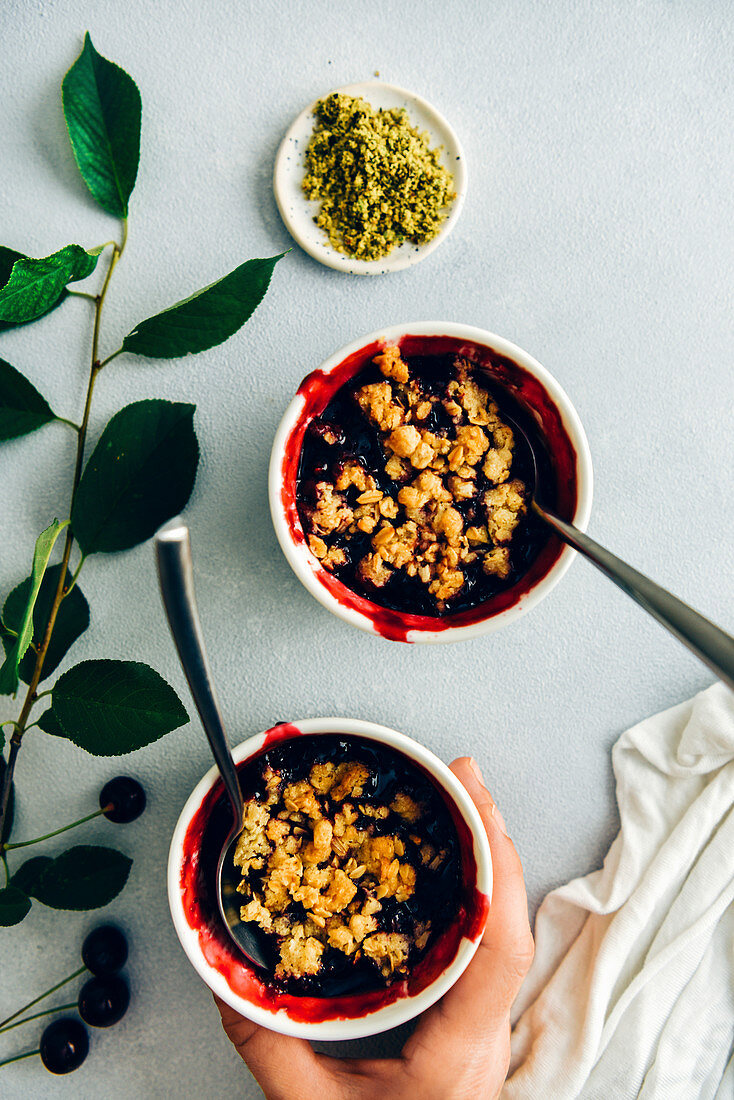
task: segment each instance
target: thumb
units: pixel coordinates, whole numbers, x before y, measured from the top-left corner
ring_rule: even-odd
[[[533,956],[533,943],[528,920],[526,895],[521,864],[514,846],[506,833],[503,820],[483,782],[477,764],[468,757],[452,762],[451,769],[467,789],[479,812],[488,837],[493,862],[493,894],[484,933],[476,954],[459,980],[432,1009],[426,1013],[402,1053],[415,1073],[428,1072],[436,1085],[434,1095],[488,1095],[501,1086],[509,1061],[510,1009]],[[460,1082],[464,1092],[456,1091]]]
[[[502,965],[509,976],[515,976],[513,998],[533,958],[534,945],[527,914],[527,897],[522,864],[507,831],[503,818],[484,782],[478,763],[470,757],[461,757],[451,763],[451,770],[467,789],[484,825],[492,856],[492,903],[482,939],[482,945],[490,948],[497,964]]]
[[[528,918],[527,899],[521,862],[514,846],[508,836],[503,818],[484,782],[478,764],[472,758],[464,757],[451,763],[451,769],[466,788],[478,810],[489,839],[493,871],[493,894],[481,947],[489,949],[493,960],[495,995],[500,992],[498,979],[503,975],[505,988],[503,1007],[509,1008],[532,961],[534,946]]]

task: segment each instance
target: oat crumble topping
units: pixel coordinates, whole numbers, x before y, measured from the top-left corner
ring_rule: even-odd
[[[431,938],[432,921],[420,918],[420,906],[396,920],[396,913],[414,898],[421,881],[441,873],[449,852],[428,842],[427,805],[402,788],[393,792],[388,803],[368,798],[364,789],[372,777],[371,768],[356,759],[340,763],[329,760],[312,764],[306,778],[290,779],[267,765],[263,773],[265,795],[246,802],[243,830],[233,860],[241,871],[242,921],[254,922],[265,932],[277,937],[278,955],[275,979],[295,979],[319,975],[330,951],[372,963],[386,983],[405,977],[412,961],[422,953]]]
[[[312,485],[311,500],[300,507],[311,551],[330,572],[352,563],[357,580],[368,590],[383,590],[401,573],[422,583],[440,614],[466,588],[468,566],[480,565],[485,575],[506,579],[512,571],[511,542],[528,507],[525,481],[511,475],[516,441],[489,392],[477,382],[471,362],[455,357],[450,379],[441,392],[424,384],[396,346],[386,346],[373,360],[385,380],[362,385],[353,394],[363,415],[379,435],[384,473],[382,488],[357,455],[343,461],[331,479],[324,470]],[[326,444],[339,443],[339,430],[322,422],[319,433]],[[351,540],[362,549],[352,561]],[[369,536],[368,550],[364,552],[363,534]]]

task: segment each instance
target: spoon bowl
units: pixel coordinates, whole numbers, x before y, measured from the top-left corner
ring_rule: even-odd
[[[231,938],[241,952],[257,967],[266,968],[267,960],[260,930],[241,920],[236,887],[239,877],[233,859],[237,841],[243,830],[244,802],[237,772],[228,742],[207,656],[194,593],[192,557],[188,527],[179,519],[171,521],[156,534],[155,545],[160,588],[170,628],[183,670],[232,808],[233,823],[224,841],[219,855],[216,872],[217,899],[220,916]]]
[[[241,831],[241,826],[233,837],[231,832],[224,842],[217,866],[216,877],[217,898],[220,915],[232,939],[249,960],[262,969],[268,969],[268,961],[264,943],[264,935],[256,924],[241,921],[240,912],[243,899],[237,888],[242,876],[233,861],[234,854]]]

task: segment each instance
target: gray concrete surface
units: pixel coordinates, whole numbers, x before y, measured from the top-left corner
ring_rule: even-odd
[[[334,86],[379,75],[428,97],[451,120],[465,145],[470,177],[465,211],[451,238],[422,265],[384,278],[359,280],[322,268],[296,248],[278,268],[266,301],[242,333],[210,353],[171,363],[120,358],[98,382],[92,438],[120,405],[148,395],[195,401],[203,461],[188,514],[194,534],[199,600],[231,733],[237,740],[282,718],[342,714],[376,719],[422,739],[446,760],[470,751],[481,763],[523,857],[532,908],[553,885],[598,866],[617,825],[608,748],[626,726],[707,686],[709,673],[587,564],[578,560],[555,592],[528,617],[497,635],[453,647],[411,648],[368,637],[337,621],[305,592],[283,559],[270,525],[265,476],[274,427],[300,379],[334,349],[377,326],[414,319],[456,319],[492,329],[525,347],[557,376],[575,403],[588,432],[597,475],[591,533],[724,625],[734,623],[731,573],[732,395],[732,33],[730,7],[720,0],[494,3],[285,2],[10,0],[0,8],[1,241],[39,256],[73,240],[89,246],[108,239],[115,226],[90,200],[70,155],[60,106],[59,83],[89,29],[99,50],[135,75],[145,103],[142,160],[131,211],[129,247],[111,285],[102,348],[110,352],[132,324],[220,276],[249,256],[270,255],[290,245],[269,189],[274,152],[291,119],[310,100]],[[168,919],[163,875],[170,832],[188,792],[210,763],[203,735],[196,722],[119,763],[99,760],[33,730],[19,759],[17,837],[36,835],[91,807],[103,780],[122,769],[140,777],[149,792],[149,812],[128,828],[95,822],[77,838],[117,844],[135,857],[129,886],[104,913],[130,929],[133,1004],[118,1028],[94,1035],[87,1064],[69,1079],[51,1079],[35,1059],[3,1070],[0,1090],[7,1099],[257,1096],[260,1091],[223,1038],[210,998],[182,954]],[[83,581],[93,622],[72,656],[146,659],[186,694],[158,601],[150,546],[89,562]],[[2,590],[26,575],[34,537],[65,506],[74,439],[57,425],[0,450]],[[0,339],[0,353],[34,380],[61,413],[79,416],[90,340],[89,303],[73,299],[52,317]],[[0,932],[0,1015],[73,969],[83,932],[98,918],[35,907],[22,926]],[[2,1039],[0,1058],[33,1044],[33,1025]],[[370,1049],[393,1050],[398,1040],[388,1036]]]

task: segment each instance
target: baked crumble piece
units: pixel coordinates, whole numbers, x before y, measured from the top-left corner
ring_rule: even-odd
[[[517,442],[477,368],[466,358],[443,356],[438,365],[402,357],[399,346],[387,345],[312,425],[302,454],[299,488],[299,511],[310,548],[324,567],[372,598],[399,609],[439,615],[481,602],[512,580],[527,557],[523,543],[536,538],[528,513],[528,494],[524,473],[528,460],[518,459]]]
[[[324,756],[295,767],[286,764],[286,751],[264,766],[256,784],[257,794],[246,802],[241,835],[233,859],[242,876],[237,889],[242,895],[241,920],[254,923],[273,941],[274,978],[290,988],[313,988],[320,976],[331,976],[336,970],[366,974],[385,985],[404,978],[451,916],[440,890],[455,893],[458,873],[454,830],[442,801],[428,781],[395,764],[399,754],[378,747],[362,750],[363,760],[356,756],[339,759],[333,744],[343,751],[350,743],[330,737],[313,739]]]

